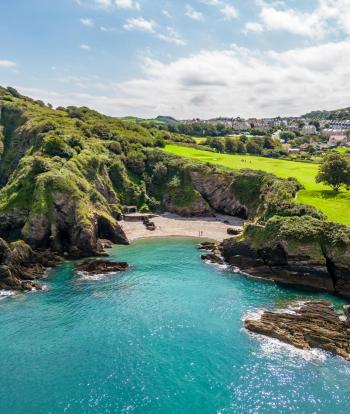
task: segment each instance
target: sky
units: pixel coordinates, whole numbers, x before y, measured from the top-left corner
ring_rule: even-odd
[[[116,0],[0,0],[0,85],[16,87],[20,92],[57,106],[64,105],[88,106],[109,115],[122,116],[131,115],[150,118],[160,115],[170,115],[178,119],[209,118],[220,116],[246,117],[296,116],[312,110],[333,109],[350,106],[350,0]]]

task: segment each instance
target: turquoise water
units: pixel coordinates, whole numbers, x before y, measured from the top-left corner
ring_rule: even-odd
[[[320,413],[331,414],[350,413],[350,364],[336,357],[298,352],[269,340],[262,341],[247,334],[242,328],[242,316],[255,309],[272,306],[293,298],[327,297],[280,288],[271,283],[255,281],[202,263],[194,241],[177,239],[142,241],[126,247],[117,247],[112,250],[112,257],[134,264],[132,270],[118,276],[105,277],[100,280],[85,280],[72,273],[72,264],[68,263],[52,271],[47,279],[48,291],[0,299],[0,414],[83,413],[179,413],[183,414],[230,413]]]

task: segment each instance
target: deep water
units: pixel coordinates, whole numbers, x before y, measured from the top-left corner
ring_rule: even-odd
[[[120,275],[87,280],[73,274],[71,262],[51,271],[46,281],[49,290],[0,299],[0,414],[83,413],[167,413],[195,414],[234,413],[301,413],[348,414],[350,410],[350,363],[321,352],[302,352],[270,340],[262,340],[247,334],[242,327],[242,318],[249,312],[283,303],[288,300],[314,297],[331,299],[338,307],[343,302],[329,296],[281,288],[272,283],[253,280],[202,263],[193,239],[160,239],[138,242],[131,246],[114,248],[111,252],[113,258],[127,261],[134,266],[130,271]]]

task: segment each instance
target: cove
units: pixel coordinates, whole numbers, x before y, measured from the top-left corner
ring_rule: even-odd
[[[51,271],[45,282],[48,287],[47,291],[0,299],[0,414],[83,413],[209,413],[338,413],[348,413],[350,404],[350,364],[321,352],[305,353],[271,340],[253,337],[244,331],[242,321],[244,316],[257,309],[274,307],[292,299],[322,298],[330,300],[338,307],[344,302],[328,295],[286,289],[271,283],[254,280],[202,263],[194,239],[171,238],[139,241],[129,246],[117,246],[110,251],[112,258],[129,262],[134,267],[122,275],[85,279],[73,274],[73,264],[69,262]]]

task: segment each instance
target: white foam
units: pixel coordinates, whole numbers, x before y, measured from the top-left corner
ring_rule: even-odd
[[[306,350],[300,349],[292,345],[283,342],[277,339],[251,332],[244,328],[243,329],[246,333],[260,342],[262,352],[266,356],[277,358],[283,356],[296,357],[301,358],[307,361],[325,361],[327,357],[327,352],[322,350],[313,348],[314,349]],[[296,311],[300,309],[307,301],[296,301],[284,308],[280,308],[275,312],[290,314],[296,314]],[[260,320],[263,314],[268,309],[261,309],[257,310],[253,310],[248,312],[242,317],[242,321],[249,319],[250,320]]]
[[[319,349],[315,349],[305,350],[294,347],[293,345],[287,344],[276,339],[250,332],[246,331],[249,335],[259,340],[260,344],[262,353],[266,356],[273,358],[280,358],[281,356],[285,357],[286,355],[291,358],[295,358],[295,357],[304,359],[306,361],[325,361],[327,357],[327,353],[324,351]]]
[[[14,296],[16,293],[16,291],[10,290],[0,290],[0,298],[8,297],[10,296]]]
[[[81,271],[77,272],[77,274],[79,277],[79,279],[77,280],[84,281],[98,281],[103,279],[110,275],[117,274],[117,272],[111,272],[107,273],[97,274],[92,275],[87,272]]]
[[[263,314],[266,310],[267,309],[260,309],[258,310],[250,311],[243,315],[241,319],[243,322],[248,319],[251,320],[256,320],[254,321],[260,320]]]
[[[227,270],[229,267],[230,266],[226,264],[222,264],[214,263],[209,260],[204,260],[204,264],[205,262],[206,264],[211,265],[217,268],[218,269],[223,270]]]

